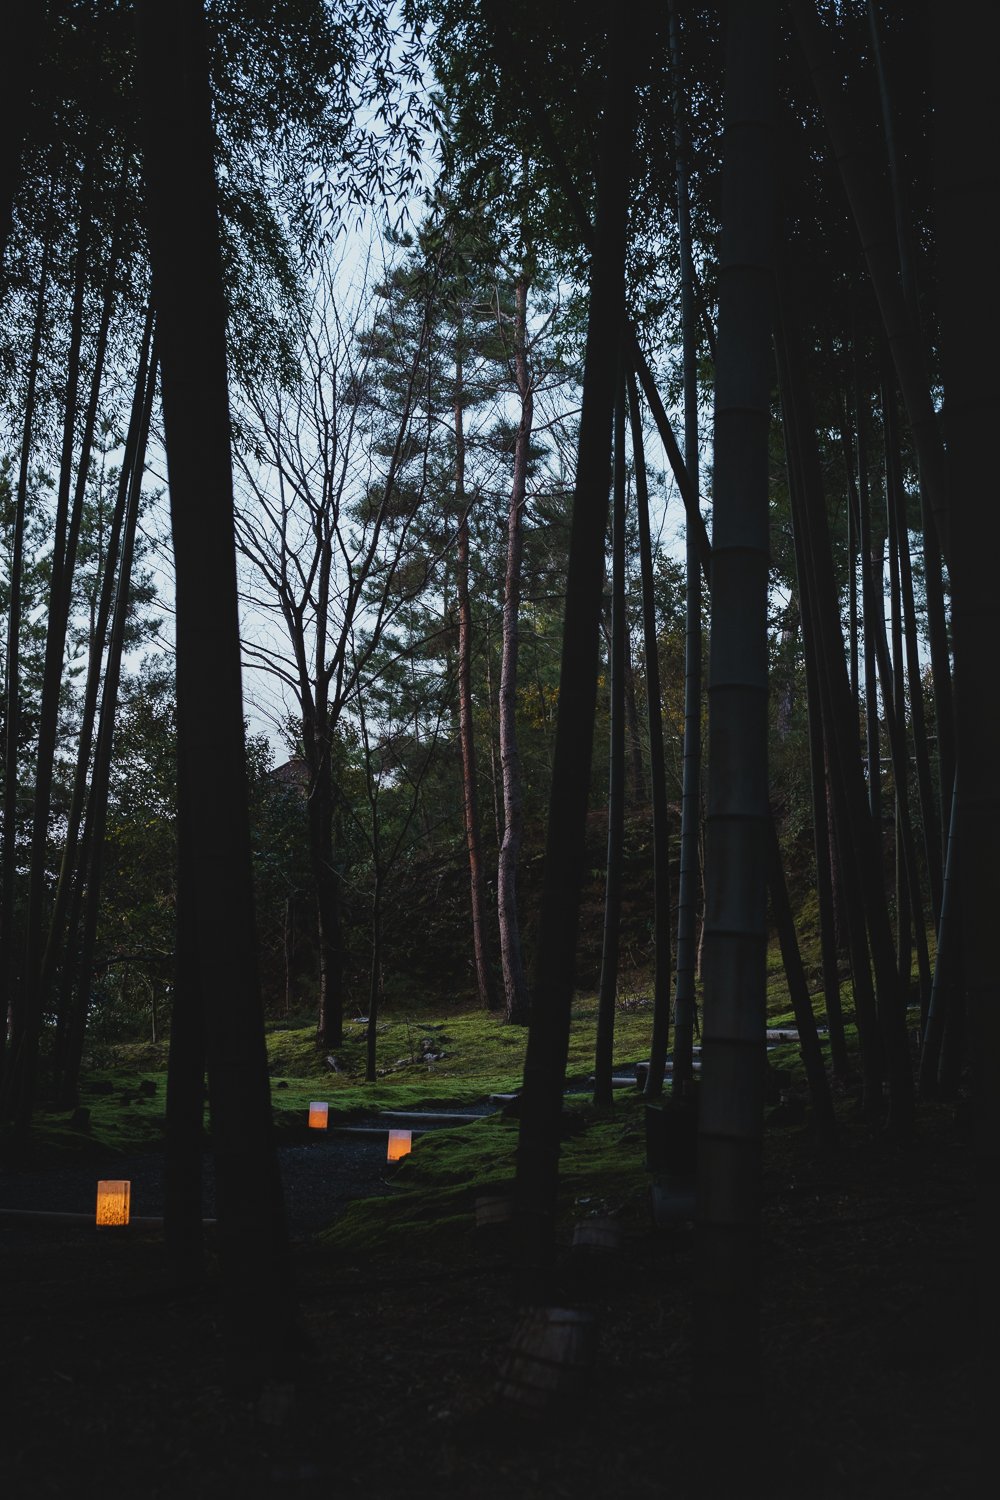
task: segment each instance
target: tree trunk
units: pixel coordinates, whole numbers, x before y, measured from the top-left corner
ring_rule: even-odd
[[[595,1105],[610,1107],[613,1100],[612,1076],[615,1011],[618,983],[624,845],[625,787],[625,607],[625,517],[626,495],[625,451],[625,391],[623,374],[620,370],[614,417],[613,511],[612,522],[612,607],[610,655],[610,734],[607,861],[602,955],[595,1048]]]
[[[882,398],[886,453],[886,479],[893,529],[897,540],[910,711],[925,857],[928,875],[934,924],[940,919],[943,877],[941,828],[933,789],[928,746],[906,510],[906,494],[903,481],[894,382],[890,369],[883,374]]]
[[[118,693],[128,617],[134,549],[149,428],[156,382],[155,355],[147,371],[128,481],[121,539],[121,555],[105,672],[96,748],[86,817],[86,835],[79,864],[77,893],[85,896],[84,918],[74,1002],[63,1005],[67,1023],[62,1062],[61,1094],[64,1107],[69,1107],[77,1095],[90,997],[102,881],[109,784]],[[76,924],[73,920],[66,956],[64,987],[67,992],[73,977]]]
[[[78,740],[77,765],[70,808],[67,815],[62,856],[39,983],[43,995],[48,994],[59,955],[64,954],[64,969],[71,970],[73,946],[65,943],[66,914],[73,882],[79,887],[84,883],[85,857],[78,860],[80,833],[86,802],[102,666],[116,588],[128,590],[128,578],[117,569],[120,553],[124,570],[126,507],[132,485],[137,485],[136,502],[139,496],[155,386],[155,366],[150,369],[150,348],[152,337],[152,312],[147,314],[128,430],[104,563],[104,576],[92,638]],[[69,1016],[67,1006],[60,1006],[56,1064],[64,1070],[60,1086],[63,1106],[69,1108],[75,1100],[76,1078],[65,1076],[64,1059],[59,1057]],[[64,973],[64,994],[72,988]],[[132,515],[132,537],[136,514]],[[83,996],[84,1013],[88,1005]]]
[[[521,943],[517,903],[517,865],[523,833],[523,795],[516,718],[519,642],[519,627],[524,510],[533,417],[533,384],[527,361],[526,336],[528,281],[523,274],[515,287],[514,362],[522,410],[515,442],[514,467],[508,515],[507,549],[502,620],[502,648],[499,702],[499,726],[503,805],[503,832],[498,861],[498,909],[506,1020],[523,1025],[529,1017],[530,999]]]
[[[654,964],[653,1025],[644,1097],[650,1101],[661,1097],[668,1048],[671,977],[669,855],[669,820],[663,739],[661,685],[659,671],[648,488],[639,400],[635,377],[629,374],[629,409],[640,551],[647,716],[650,751],[650,776],[653,828],[653,914]],[[681,1068],[680,1088],[690,1076],[692,1014],[679,1009],[678,1029],[675,1033],[674,1084],[678,1087],[677,1066]],[[685,1040],[684,1025],[690,1030]]]
[[[305,740],[310,749],[307,756],[311,777],[307,801],[307,826],[310,867],[314,885],[317,916],[317,940],[319,963],[319,995],[318,1038],[324,1047],[341,1046],[343,1037],[344,989],[344,956],[340,917],[339,881],[334,862],[333,831],[333,808],[332,735],[327,724],[311,722],[305,726]]]
[[[642,750],[632,653],[631,631],[626,621],[624,649],[624,706],[631,788],[631,802],[634,807],[642,807],[647,803],[648,797]]]
[[[867,415],[868,395],[860,376],[860,355],[855,341],[855,446],[857,498],[859,523],[858,534],[862,581],[862,629],[864,656],[864,683],[868,801],[873,821],[881,834],[881,757],[878,707],[875,610],[884,608],[880,578],[877,591],[873,570],[873,552],[867,442]]]
[[[468,505],[465,490],[464,386],[461,344],[463,333],[460,320],[457,332],[458,347],[455,360],[455,501],[459,518],[456,536],[456,584],[459,628],[458,665],[459,735],[462,765],[463,816],[469,865],[473,947],[479,1003],[492,1011],[500,1008],[500,998],[495,976],[488,935],[473,718],[472,669],[472,615],[469,582],[470,553],[469,548]]]
[[[34,438],[35,409],[41,342],[45,321],[52,233],[51,187],[48,217],[28,368],[13,525],[6,659],[6,683],[2,855],[0,861],[0,992],[4,996],[0,1018],[0,1107],[5,1116],[13,1102],[10,1068],[14,1053],[7,1050],[7,1034],[20,1035],[23,1025],[23,987],[15,956],[15,887],[17,880],[17,845],[19,769],[18,760],[21,708],[20,644],[24,541],[30,464]]]
[[[284,969],[284,1013],[286,1018],[292,1013],[295,997],[296,918],[295,913],[296,897],[293,891],[286,898],[284,912],[283,945]]]
[[[796,440],[802,472],[800,521],[804,529],[809,574],[813,587],[817,640],[822,650],[824,717],[832,759],[834,793],[847,820],[838,833],[838,852],[842,861],[850,860],[843,887],[848,902],[854,902],[855,922],[863,916],[875,976],[879,1033],[888,1071],[889,1089],[888,1129],[902,1139],[908,1138],[913,1124],[913,1082],[905,1020],[886,896],[881,840],[867,804],[858,756],[856,714],[849,692],[815,428],[799,339],[787,283],[779,279],[782,319],[783,403],[791,410],[797,431]],[[852,961],[861,960],[861,939],[852,935]]]
[[[786,883],[776,828],[772,817],[769,821],[768,842],[768,876],[772,913],[777,931],[800,1043],[800,1051],[809,1086],[818,1135],[827,1144],[833,1144],[837,1132],[832,1097],[824,1065],[805,974],[802,964]]]
[[[884,904],[880,856],[874,851],[874,837],[864,842],[863,819],[871,828],[871,817],[858,758],[856,703],[847,674],[822,492],[818,453],[799,361],[791,358],[791,329],[786,298],[782,298],[782,327],[777,346],[780,391],[788,454],[796,563],[803,614],[803,637],[807,656],[814,652],[815,670],[812,678],[813,704],[820,715],[827,756],[831,825],[830,849],[834,851],[840,876],[833,887],[841,892],[847,928],[863,1074],[865,1114],[874,1119],[881,1112],[884,1052],[869,961],[865,911],[859,888],[866,860],[875,859],[873,898],[880,892]],[[863,844],[860,853],[855,847],[855,837]]]
[[[378,866],[379,853],[375,850],[376,869],[371,914],[372,952],[369,980],[368,1019],[366,1038],[366,1064],[365,1081],[374,1083],[377,1077],[377,1028],[382,981],[382,874]],[[377,827],[376,813],[373,806],[373,833]]]
[[[256,944],[241,683],[226,352],[226,321],[216,204],[207,42],[200,0],[153,0],[140,11],[140,70],[153,296],[159,332],[164,423],[175,559],[178,759],[178,993],[187,1014],[187,1053],[171,1078],[183,1097],[181,1116],[170,1120],[182,1137],[167,1148],[187,1182],[181,1191],[175,1169],[167,1223],[195,1212],[191,1146],[198,1132],[194,1116],[200,1036],[207,1055],[219,1243],[229,1315],[229,1335],[247,1375],[261,1352],[287,1360],[291,1320],[287,1234],[272,1124]]]
[[[550,1292],[561,1117],[575,970],[575,956],[597,689],[597,652],[610,467],[610,442],[624,306],[624,269],[631,148],[631,82],[625,72],[634,38],[626,38],[623,16],[612,15],[606,95],[598,171],[597,210],[575,492],[566,593],[559,700],[540,921],[535,991],[526,1052],[516,1172],[518,1255],[524,1292],[529,1300],[544,1300]]]
[[[871,151],[857,138],[843,93],[840,70],[815,11],[814,0],[792,0],[791,11],[797,35],[815,86],[849,205],[858,231],[917,450],[924,521],[924,552],[929,632],[937,702],[942,806],[948,802],[954,769],[953,714],[939,547],[947,560],[949,552],[949,496],[944,452],[937,416],[934,410],[917,328],[911,318],[899,272],[899,256],[895,222],[886,210],[884,189],[875,177]]]
[[[678,900],[673,1091],[681,1093],[693,1082],[693,1045],[696,1014],[697,914],[701,883],[700,854],[701,824],[702,692],[702,569],[694,523],[689,511],[686,530],[685,567],[686,598],[685,619],[684,720]],[[697,502],[700,465],[699,440],[696,311],[687,165],[689,144],[681,65],[676,3],[671,3],[669,24],[676,166],[677,217],[681,263],[680,285],[683,352],[684,423],[684,466]]]
[[[71,511],[72,469],[77,425],[85,295],[90,231],[88,175],[84,188],[77,248],[67,370],[59,482],[58,486],[49,595],[49,610],[37,744],[23,980],[23,1023],[20,1033],[13,1040],[16,1097],[15,1124],[19,1139],[24,1140],[30,1128],[44,998],[39,989],[45,925],[46,887],[46,860],[66,631],[82,508],[83,490],[90,451],[89,442],[81,447],[76,488]],[[101,359],[95,366],[94,377],[99,380]],[[107,284],[105,307],[113,288]]]
[[[769,815],[767,776],[767,628],[770,377],[773,303],[773,199],[772,136],[775,18],[773,0],[750,0],[728,6],[716,389],[707,820],[706,824],[703,1065],[700,1093],[697,1225],[701,1259],[696,1299],[695,1379],[710,1431],[727,1437],[705,1445],[710,1492],[729,1492],[739,1461],[745,1484],[754,1487],[760,1443],[759,1244],[761,1146],[765,1068],[767,843]]]
[[[990,1403],[986,1392],[995,1386],[1000,1302],[995,1273],[1000,1172],[1000,1002],[995,937],[1000,891],[997,862],[1000,828],[996,752],[1000,739],[1000,703],[995,684],[1000,645],[1000,601],[996,587],[994,414],[1000,392],[993,339],[985,331],[998,327],[998,297],[992,226],[996,219],[998,194],[993,145],[994,65],[986,13],[965,0],[943,18],[940,48],[935,52],[936,218],[939,251],[945,430],[953,505],[951,567],[959,766],[956,834],[960,851],[961,943],[975,1114],[974,1146],[980,1231],[976,1267],[981,1366],[982,1416],[988,1420]]]

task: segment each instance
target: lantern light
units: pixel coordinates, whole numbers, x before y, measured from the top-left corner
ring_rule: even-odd
[[[310,1128],[326,1130],[328,1123],[328,1103],[320,1101],[312,1101],[309,1106],[309,1114],[308,1123]]]
[[[130,1201],[130,1180],[99,1180],[97,1186],[97,1199],[96,1224],[101,1227],[125,1227],[129,1224]]]
[[[387,1161],[395,1161],[400,1159],[411,1152],[412,1146],[412,1132],[408,1129],[390,1129],[388,1133],[388,1140]]]

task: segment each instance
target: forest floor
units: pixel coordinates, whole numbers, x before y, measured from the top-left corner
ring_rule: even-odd
[[[690,1227],[655,1231],[647,1203],[633,1191],[621,1216],[625,1243],[602,1270],[580,1271],[564,1250],[566,1300],[595,1314],[599,1333],[597,1362],[580,1400],[539,1420],[500,1398],[496,1378],[519,1309],[503,1232],[476,1229],[471,1210],[455,1214],[439,1238],[390,1236],[382,1249],[358,1250],[310,1231],[358,1196],[391,1191],[381,1150],[360,1142],[325,1165],[309,1202],[291,1196],[298,1306],[308,1354],[289,1343],[263,1384],[226,1353],[218,1288],[184,1296],[172,1290],[161,1238],[151,1231],[100,1232],[87,1225],[0,1222],[3,1452],[0,1488],[6,1500],[114,1494],[164,1500],[238,1496],[345,1497],[349,1500],[544,1500],[695,1495],[701,1457],[691,1402],[691,1312],[696,1243]],[[842,1147],[825,1155],[803,1127],[771,1123],[766,1134],[763,1326],[764,1405],[767,1429],[766,1493],[780,1500],[944,1500],[976,1494],[972,1280],[972,1176],[961,1108],[922,1105],[914,1144],[902,1149],[864,1127],[842,1101]],[[53,1206],[53,1182],[91,1198],[97,1162],[42,1174],[4,1174],[2,1203],[34,1188]]]

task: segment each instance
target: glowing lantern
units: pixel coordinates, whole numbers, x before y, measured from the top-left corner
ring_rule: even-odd
[[[103,1227],[123,1227],[128,1225],[130,1206],[130,1180],[99,1180],[98,1185],[96,1219],[96,1225]]]
[[[308,1123],[310,1128],[326,1130],[328,1123],[328,1111],[329,1107],[326,1102],[314,1101],[310,1103]]]
[[[412,1148],[412,1132],[407,1129],[389,1129],[388,1140],[387,1161],[396,1161],[409,1154]]]

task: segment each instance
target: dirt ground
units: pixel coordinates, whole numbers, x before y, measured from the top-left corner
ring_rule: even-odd
[[[263,1386],[225,1355],[218,1291],[174,1293],[157,1233],[101,1234],[89,1226],[0,1223],[3,1455],[0,1489],[6,1500],[114,1494],[168,1500],[246,1496],[469,1500],[683,1497],[696,1494],[702,1456],[691,1404],[691,1301],[696,1241],[690,1228],[664,1234],[640,1213],[627,1223],[624,1247],[602,1268],[566,1269],[575,1303],[596,1314],[598,1356],[586,1390],[575,1404],[538,1420],[497,1396],[497,1373],[518,1312],[505,1243],[470,1221],[442,1260],[351,1262],[299,1226],[295,1256],[301,1323],[312,1351],[288,1348]],[[953,1109],[924,1109],[916,1144],[903,1151],[854,1128],[839,1155],[824,1160],[800,1130],[769,1131],[764,1225],[763,1396],[767,1431],[766,1492],[782,1500],[939,1500],[978,1494],[973,1391],[972,1186],[969,1153]],[[379,1167],[356,1163],[357,1182],[328,1185],[332,1195],[379,1189]],[[19,1184],[7,1174],[0,1202],[12,1205]]]

